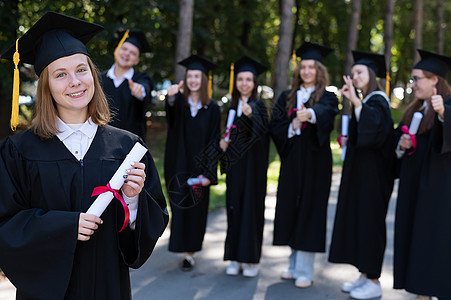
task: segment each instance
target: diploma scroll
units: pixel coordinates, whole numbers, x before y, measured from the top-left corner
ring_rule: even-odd
[[[296,105],[297,110],[302,110],[303,103],[302,100],[302,92],[301,90],[297,90],[297,107]],[[301,133],[301,129],[299,128],[297,129],[296,130],[296,135],[300,135]]]
[[[347,115],[342,115],[342,123],[341,136],[347,138],[348,134],[349,116]],[[342,149],[342,155],[341,160],[344,161],[346,153],[347,146],[345,144]]]
[[[134,162],[139,162],[143,157],[148,150],[138,142],[137,142],[126,157],[113,176],[109,182],[110,187],[115,190],[119,190],[123,184],[124,180],[123,176],[126,175],[126,170],[130,169],[132,168],[131,164]],[[100,217],[114,197],[113,193],[108,191],[99,195],[89,208],[86,213],[96,215],[94,216]]]
[[[419,112],[415,112],[413,116],[410,124],[409,131],[410,134],[415,135],[418,131],[418,129],[420,125],[421,121],[423,117],[423,114]]]
[[[233,125],[234,119],[236,114],[236,110],[234,109],[230,109],[229,112],[226,127],[226,131],[224,135],[224,139],[225,141],[229,141],[230,137],[230,132]]]

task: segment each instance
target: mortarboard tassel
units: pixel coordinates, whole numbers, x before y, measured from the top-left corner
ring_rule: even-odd
[[[390,77],[389,72],[386,72],[386,92],[387,96],[389,96],[390,88]]]
[[[231,96],[233,91],[234,77],[234,63],[232,63],[230,69],[230,76],[229,89],[229,93]]]
[[[10,125],[12,130],[15,131],[19,123],[19,84],[20,82],[18,65],[20,60],[20,56],[18,50],[18,38],[16,41],[16,50],[13,56],[13,61],[15,66],[13,78],[13,91],[11,121]]]
[[[296,61],[297,59],[295,50],[293,50],[292,57],[293,71],[295,71],[297,66],[297,61]]]
[[[208,97],[211,98],[212,96],[212,73],[213,72],[209,71],[208,80]]]
[[[124,42],[129,36],[129,30],[126,30],[126,31],[123,36],[119,43],[118,44],[114,52],[114,56],[116,59],[117,55],[117,54],[120,48]]]

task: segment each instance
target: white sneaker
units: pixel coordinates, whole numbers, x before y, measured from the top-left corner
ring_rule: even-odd
[[[257,264],[244,264],[243,271],[243,276],[248,277],[255,277],[258,275],[259,271],[259,265]]]
[[[297,278],[296,277],[295,286],[301,288],[306,288],[310,287],[313,283],[311,279],[308,279],[308,278],[304,276],[301,276]]]
[[[350,293],[351,298],[358,299],[369,299],[379,297],[383,296],[382,295],[382,291],[380,283],[377,283],[377,284],[370,280],[367,280],[364,284],[360,286],[353,289]]]
[[[231,261],[228,267],[227,267],[225,272],[227,276],[228,275],[235,276],[239,274],[241,266],[239,265],[241,264],[236,261]]]
[[[352,281],[349,281],[342,284],[341,290],[346,293],[350,293],[349,292],[357,287],[361,286],[367,282],[365,281],[368,281],[367,277],[361,274],[360,277]]]
[[[284,270],[281,274],[281,278],[284,279],[289,280],[294,279],[294,270],[290,269],[288,269]]]

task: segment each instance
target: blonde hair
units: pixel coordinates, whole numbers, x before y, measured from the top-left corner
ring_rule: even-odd
[[[56,104],[51,94],[49,86],[49,81],[48,66],[42,72],[38,81],[36,99],[36,107],[34,120],[32,120],[31,129],[35,134],[43,139],[48,139],[57,134],[58,133],[57,120],[58,113],[57,111]],[[88,114],[92,121],[99,126],[107,125],[110,120],[110,115],[108,103],[99,81],[98,70],[90,58],[87,57],[88,64],[90,68],[94,83],[94,92],[93,97],[88,106]]]

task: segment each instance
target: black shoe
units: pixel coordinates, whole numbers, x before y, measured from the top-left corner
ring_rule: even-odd
[[[195,262],[193,257],[191,256],[187,256],[183,259],[181,267],[182,271],[190,271],[194,268]]]

